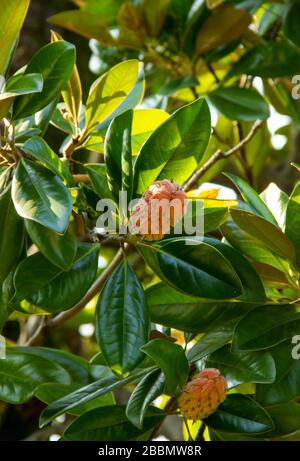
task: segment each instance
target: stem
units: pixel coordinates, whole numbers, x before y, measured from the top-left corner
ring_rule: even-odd
[[[110,275],[123,259],[123,251],[119,250],[110,264],[101,274],[95,281],[81,300],[77,304],[67,311],[57,315],[57,316],[47,321],[46,326],[49,328],[51,328],[59,326],[71,318],[82,310],[85,306],[100,290]]]
[[[218,161],[222,159],[226,159],[237,152],[246,144],[251,140],[257,131],[262,125],[264,122],[260,120],[254,123],[251,129],[244,139],[243,139],[235,146],[227,151],[224,152],[220,149],[215,152],[208,160],[208,161],[198,168],[192,176],[186,182],[182,188],[185,192],[186,191],[190,190],[201,177]]]
[[[86,305],[101,289],[105,283],[108,278],[115,269],[123,259],[123,251],[120,249],[116,254],[110,264],[101,274],[95,281],[80,301],[74,306],[70,309],[66,311],[59,314],[53,318],[51,318],[47,321],[44,321],[42,325],[39,325],[37,329],[33,334],[27,341],[26,345],[31,345],[35,343],[39,338],[44,329],[51,329],[57,327],[61,325],[84,309]]]

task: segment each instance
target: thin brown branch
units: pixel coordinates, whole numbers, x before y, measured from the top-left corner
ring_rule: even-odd
[[[55,317],[50,319],[46,323],[46,328],[53,328],[59,326],[74,316],[81,311],[92,298],[99,292],[110,275],[123,259],[123,251],[119,250],[109,265],[101,274],[95,281],[90,288],[83,297],[77,304],[67,311],[63,312]]]
[[[218,161],[222,159],[226,159],[228,158],[237,152],[245,145],[250,141],[265,121],[259,120],[254,123],[251,129],[247,135],[237,144],[229,150],[224,152],[220,149],[215,152],[201,167],[199,167],[183,186],[183,190],[186,191],[190,190],[201,177]]]
[[[101,289],[110,275],[123,259],[123,251],[120,249],[115,256],[109,265],[100,275],[95,281],[80,301],[70,309],[66,311],[59,314],[53,318],[51,318],[47,321],[43,321],[38,327],[31,337],[27,341],[26,345],[32,345],[36,343],[42,333],[46,329],[51,329],[57,327],[61,325],[83,310],[87,303],[93,299],[93,298]]]

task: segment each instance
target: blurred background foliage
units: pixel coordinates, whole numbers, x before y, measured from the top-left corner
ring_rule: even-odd
[[[299,2],[248,0],[134,0],[130,1],[116,0],[32,0],[10,74],[25,65],[39,48],[50,41],[50,29],[58,31],[66,40],[76,45],[78,67],[85,100],[87,90],[96,77],[121,61],[134,58],[144,61],[147,87],[142,107],[155,108],[170,113],[187,102],[201,96],[208,97],[213,118],[213,134],[202,163],[218,148],[229,149],[246,135],[256,118],[266,119],[269,111],[257,96],[256,90],[263,95],[269,106],[270,116],[262,128],[237,156],[216,163],[200,180],[228,185],[228,180],[220,173],[225,169],[239,175],[260,192],[272,181],[286,192],[290,192],[299,174],[289,163],[300,163],[300,101],[292,98],[293,76],[300,73],[300,13]],[[82,312],[49,336],[45,335],[43,346],[65,349],[89,359],[98,351],[94,337],[94,299]],[[0,440],[25,439],[35,430],[42,404],[34,398],[28,403],[14,407],[0,403]],[[99,161],[103,147],[100,143],[74,154],[85,161]],[[45,136],[50,146],[58,151],[65,135],[50,125]],[[146,285],[153,276],[139,257],[133,264],[137,273]],[[5,336],[15,342],[19,335],[19,322],[7,322]],[[37,433],[37,437],[47,439],[67,424],[62,419],[58,424]],[[108,247],[103,249],[99,263],[99,271],[106,267],[115,249]],[[179,440],[178,427],[169,421],[163,432],[167,437]],[[240,88],[256,92],[248,93],[245,100],[238,94]],[[119,402],[125,402],[128,397],[121,392],[117,397]],[[36,319],[31,317],[33,331]]]

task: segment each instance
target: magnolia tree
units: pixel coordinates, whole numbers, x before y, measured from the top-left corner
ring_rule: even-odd
[[[4,437],[46,440],[53,432],[65,440],[152,440],[165,433],[171,415],[182,422],[182,433],[172,438],[191,440],[300,440],[300,284],[300,183],[290,161],[297,161],[300,117],[297,86],[300,69],[299,2],[226,1],[82,1],[80,9],[60,13],[49,20],[90,38],[101,76],[88,88],[83,88],[76,64],[76,47],[53,30],[48,44],[40,48],[27,64],[13,74],[10,70],[17,39],[29,5],[29,0],[7,0],[0,14],[2,84],[0,98],[1,135],[0,156],[0,422]],[[274,150],[267,123],[271,108],[290,117],[279,133],[287,136],[284,147]],[[285,191],[272,182],[261,192],[261,185],[279,164]],[[220,186],[200,186],[213,178],[231,185],[230,196],[220,194]],[[79,337],[77,329],[84,327],[95,328],[95,339]]]

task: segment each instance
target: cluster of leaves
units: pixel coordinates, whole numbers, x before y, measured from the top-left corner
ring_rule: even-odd
[[[176,398],[196,369],[217,367],[228,382],[228,397],[216,412],[205,420],[211,440],[269,440],[293,437],[299,430],[300,362],[292,357],[292,338],[299,333],[300,223],[300,182],[289,196],[273,183],[260,195],[244,180],[233,174],[226,174],[242,197],[231,201],[204,197],[204,239],[192,235],[168,236],[155,244],[128,236],[114,239],[124,247],[103,272],[98,266],[98,258],[106,244],[90,242],[90,234],[100,213],[95,206],[100,198],[111,198],[118,204],[119,191],[127,191],[129,198],[139,198],[156,179],[170,179],[184,186],[200,167],[206,165],[216,148],[224,149],[224,142],[211,135],[210,111],[206,100],[198,96],[198,83],[191,85],[197,96],[170,114],[159,108],[138,108],[146,92],[143,64],[136,59],[124,60],[95,80],[83,104],[80,78],[75,63],[75,47],[53,31],[51,43],[41,48],[27,65],[8,79],[0,94],[1,131],[0,214],[0,328],[5,327],[13,317],[24,321],[29,315],[42,316],[39,333],[46,327],[47,332],[86,305],[102,288],[96,307],[96,331],[100,352],[88,362],[79,356],[49,347],[32,347],[37,334],[24,345],[8,347],[6,360],[0,360],[0,399],[9,404],[21,404],[35,397],[48,405],[41,414],[40,423],[43,427],[63,413],[74,415],[63,435],[64,440],[143,440],[151,438],[170,410],[176,410]],[[283,35],[276,41],[264,39],[274,27],[273,16],[259,20],[263,31],[257,34],[248,29],[257,2],[220,2],[211,11],[204,3],[193,16],[187,9],[193,2],[153,2],[145,0],[142,4],[151,36],[172,36],[178,25],[173,17],[169,27],[161,28],[172,8],[179,8],[186,45],[185,53],[194,48],[196,35],[196,52],[210,67],[214,60],[226,60],[219,72],[223,79],[207,97],[221,114],[218,122],[234,147],[251,129],[251,121],[267,119],[269,111],[266,99],[252,88],[252,76],[264,77],[265,95],[269,99],[270,79],[279,78],[276,88],[284,88],[284,77],[297,70],[299,54],[297,36],[293,21],[300,9],[294,3],[285,18]],[[3,33],[11,29],[11,36],[1,54],[0,70],[3,74],[9,67],[14,43],[30,2],[10,0],[0,20]],[[234,159],[244,175],[254,172],[261,140],[259,131],[251,141],[258,144],[251,149],[245,142]],[[130,25],[139,7],[127,2],[101,2],[101,10],[113,23],[120,6]],[[43,137],[50,123],[66,136],[59,152],[54,152]],[[92,8],[98,11],[99,2],[90,2],[68,18],[84,28],[84,14],[92,31]],[[119,387],[131,391],[127,406],[116,404],[114,393]],[[297,120],[297,103],[285,91],[284,108]],[[98,152],[98,163],[85,163],[79,160],[86,151]],[[188,192],[192,206],[202,196],[197,190]],[[109,29],[97,25],[95,29],[108,39]],[[124,36],[133,41],[126,28],[119,35],[120,45]],[[141,257],[145,268],[138,273],[135,267]],[[225,157],[219,161],[218,168],[224,169]],[[237,122],[238,132],[233,132],[232,120]],[[174,49],[183,49],[175,42]]]

